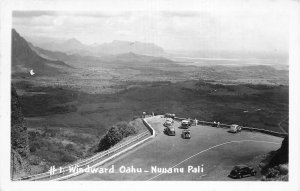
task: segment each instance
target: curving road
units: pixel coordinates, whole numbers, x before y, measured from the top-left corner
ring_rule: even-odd
[[[211,147],[207,149],[201,151],[187,158],[182,161],[171,167],[170,168],[174,169],[174,168],[179,166],[191,159],[201,154],[211,150],[218,147],[221,147],[228,144],[243,143],[261,143],[266,144],[266,143],[270,144],[279,145],[282,143],[275,142],[263,141],[247,140],[242,140],[240,141],[232,141],[219,144]],[[167,174],[165,173],[160,173],[149,179],[147,180],[153,180],[162,175]],[[204,175],[203,173],[202,175]]]
[[[270,151],[277,150],[280,146],[282,138],[272,136],[259,133],[247,132],[243,132],[236,134],[228,133],[226,129],[215,128],[201,125],[190,127],[192,137],[190,140],[181,138],[180,134],[182,130],[178,128],[180,125],[178,121],[173,124],[176,128],[176,136],[168,136],[163,133],[163,123],[165,119],[159,117],[155,117],[147,120],[156,131],[157,135],[155,138],[148,142],[118,158],[104,165],[103,168],[109,168],[114,167],[115,171],[112,173],[86,173],[70,180],[152,180],[156,181],[163,180],[233,180],[227,177],[232,167],[238,164],[245,164],[256,165],[261,161],[260,157]],[[255,177],[249,177],[242,180],[260,180],[260,173]],[[176,172],[169,173],[159,172],[159,169],[166,169],[170,170],[170,168]],[[127,173],[122,172],[123,167],[132,171]],[[134,172],[134,170],[138,171],[139,168],[142,172]]]

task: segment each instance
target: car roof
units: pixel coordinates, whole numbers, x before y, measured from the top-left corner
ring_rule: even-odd
[[[245,165],[241,164],[242,165],[237,165],[233,168],[235,169],[239,169],[244,168],[249,166]]]
[[[188,120],[182,120],[182,122],[187,123],[188,123]]]

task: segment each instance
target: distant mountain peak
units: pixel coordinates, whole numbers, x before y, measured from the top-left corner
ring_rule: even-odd
[[[128,55],[133,56],[137,56],[139,55],[133,52],[127,52],[129,53],[120,54],[123,55]]]
[[[129,43],[131,41],[118,40],[114,40],[110,43]]]
[[[97,52],[101,52],[103,54],[112,54],[117,55],[115,54],[133,53],[137,54],[146,55],[160,56],[165,55],[164,49],[152,43],[148,43],[136,41],[130,41],[114,40],[113,42],[107,43],[102,44],[97,47]]]
[[[95,47],[96,47],[100,45],[101,44],[95,43],[93,43],[88,46]]]
[[[83,44],[78,40],[76,38],[72,38],[67,40],[63,43],[66,44],[70,44],[82,46],[85,44]]]
[[[67,42],[75,42],[82,43],[80,41],[75,38],[70,38],[72,39],[68,39]]]
[[[49,41],[38,38],[38,40],[31,40],[35,47],[39,47],[46,50],[57,51],[63,52],[69,54],[77,54],[85,56],[101,56],[109,54],[113,55],[127,53],[131,52],[136,54],[147,55],[158,56],[162,56],[166,54],[162,48],[157,45],[153,43],[149,43],[137,41],[114,40],[110,42],[100,44],[96,43],[90,44],[92,45],[87,45],[83,43],[79,40],[75,38],[71,38],[64,40],[55,41],[55,39],[51,39],[54,41],[49,42]]]
[[[136,63],[141,64],[154,64],[159,63],[170,64],[174,64],[175,62],[166,58],[162,57],[158,57],[146,55],[137,54],[133,52],[129,52],[127,53],[112,55],[108,55],[101,57],[101,60],[105,62],[114,63],[119,63],[117,64],[124,63],[128,63],[132,64]]]

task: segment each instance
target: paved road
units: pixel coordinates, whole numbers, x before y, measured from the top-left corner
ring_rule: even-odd
[[[180,134],[182,130],[178,128],[180,126],[179,122],[175,122],[176,132],[175,137],[165,135],[163,132],[163,123],[165,119],[159,117],[155,117],[148,121],[157,132],[157,136],[150,141],[131,151],[117,159],[106,164],[103,168],[109,168],[114,167],[114,173],[88,173],[75,177],[70,180],[153,180],[157,181],[162,180],[233,180],[226,177],[234,165],[241,164],[257,164],[260,160],[259,156],[273,150],[277,150],[280,146],[282,138],[275,137],[259,133],[247,132],[243,132],[236,134],[228,133],[226,129],[216,128],[205,126],[193,126],[190,128],[192,137],[190,140],[181,138]],[[133,167],[136,171],[140,170],[143,172],[133,173],[121,173],[119,168],[123,166],[130,169]],[[172,167],[173,171],[179,171],[174,173],[165,173],[150,171],[156,169],[168,169]],[[249,177],[242,180],[257,180],[261,178],[259,174],[255,177]],[[188,172],[188,168],[192,168],[196,170]]]

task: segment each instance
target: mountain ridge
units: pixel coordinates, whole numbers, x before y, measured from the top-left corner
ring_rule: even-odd
[[[63,67],[67,68],[72,67],[63,62],[58,60],[50,60],[42,57],[32,50],[29,43],[14,29],[12,29],[12,50],[11,59],[12,69],[12,73],[27,73],[31,70],[32,70],[38,75],[47,75],[49,76],[58,74],[62,72],[62,71],[58,68]]]
[[[163,48],[153,43],[142,42],[138,41],[132,41],[114,40],[110,42],[102,43],[100,44],[96,42],[89,45],[85,44],[81,42],[77,39],[73,38],[62,40],[58,40],[45,38],[43,41],[43,38],[39,38],[39,40],[35,40],[34,38],[28,37],[29,41],[36,46],[47,50],[56,51],[60,51],[69,54],[76,54],[92,56],[100,56],[110,54],[120,54],[132,52],[137,54],[141,54],[157,56],[162,56],[166,54]]]
[[[154,64],[158,63],[171,64],[175,64],[176,62],[167,58],[163,57],[158,57],[146,55],[137,54],[132,52],[120,54],[112,55],[105,55],[100,57],[86,56],[81,56],[77,54],[67,54],[63,52],[58,51],[54,51],[43,49],[39,47],[33,47],[32,49],[36,51],[36,53],[40,55],[40,56],[44,56],[50,59],[57,60],[61,60],[71,65],[72,62],[83,62],[90,61],[94,62],[94,61],[111,64],[113,65],[116,64],[127,64],[131,62],[142,64]]]

